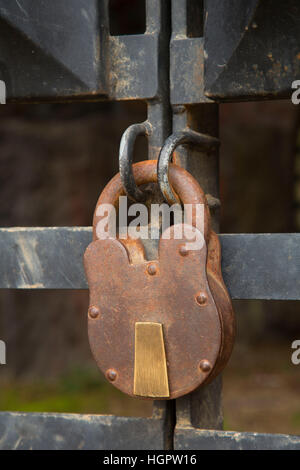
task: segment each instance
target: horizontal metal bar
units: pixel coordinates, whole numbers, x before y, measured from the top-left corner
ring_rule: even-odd
[[[221,236],[222,250],[222,270],[224,279],[232,298],[237,299],[296,300],[300,300],[300,234],[296,233],[290,234],[226,234]]]
[[[276,434],[269,434],[226,431],[212,431],[204,430],[188,427],[177,428],[175,432],[174,449],[179,450],[260,450],[300,450],[300,436]]]
[[[165,420],[155,418],[131,418],[110,416],[44,413],[17,413],[1,412],[0,417],[0,450],[9,450],[13,449],[24,450],[105,450],[133,450],[164,449],[165,444],[164,439],[165,433]]]
[[[87,284],[83,267],[83,252],[92,239],[91,228],[87,227],[44,227],[23,228],[14,228],[0,229],[0,288],[33,289],[87,289]]]
[[[49,227],[27,228],[0,228],[0,288],[37,289],[87,289],[82,260],[85,249],[92,239],[91,227]],[[233,299],[257,299],[300,300],[300,234],[226,234],[220,236],[222,247],[222,267],[224,280]]]

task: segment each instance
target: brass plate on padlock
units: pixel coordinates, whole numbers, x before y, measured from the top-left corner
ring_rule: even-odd
[[[140,396],[158,398],[169,397],[169,391],[167,369],[162,324],[151,322],[137,322],[135,325],[135,353],[134,376],[134,394]]]

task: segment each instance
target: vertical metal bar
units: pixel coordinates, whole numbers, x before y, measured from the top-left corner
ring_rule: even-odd
[[[215,381],[206,386],[202,387],[194,392],[180,399],[176,400],[176,417],[178,426],[186,426],[191,425],[197,427],[209,429],[222,429],[223,420],[221,402],[222,380],[220,376]],[[219,192],[218,175],[219,177],[218,164],[218,149],[209,155],[204,154],[195,148],[190,147],[188,148],[179,147],[175,153],[174,158],[175,162],[190,171],[199,182],[206,193],[218,198]],[[190,106],[177,105],[173,107],[173,132],[181,130],[188,126],[195,131],[206,133],[213,136],[218,136],[218,106],[214,104],[201,104]],[[172,37],[178,37],[178,34],[185,34],[183,19],[186,23],[187,12],[186,7],[186,0],[172,0]],[[219,227],[219,210],[215,209],[212,213],[212,223],[214,230],[218,231]]]
[[[177,423],[186,424],[190,423],[194,426],[209,429],[222,429],[222,423],[223,421],[221,403],[221,377],[219,377],[209,385],[202,387],[191,394],[181,399],[177,400],[176,408],[177,412]],[[208,156],[198,151],[194,148],[188,148],[186,149],[178,148],[175,158],[176,162],[192,173],[194,177],[198,180],[205,192],[215,197],[218,197],[218,150]],[[173,131],[181,130],[188,125],[194,130],[216,136],[218,135],[218,112],[217,105],[211,104],[202,104],[197,106],[187,107],[179,110],[175,107],[173,117]],[[212,223],[214,230],[218,231],[219,225],[219,209],[210,212],[212,216]]]
[[[170,104],[169,87],[169,49],[171,29],[171,5],[169,0],[146,0],[146,34],[156,34],[158,37],[157,46],[158,74],[158,94],[156,98],[147,102],[148,120],[152,127],[152,133],[148,140],[148,159],[157,159],[159,154],[160,149],[166,139],[171,132],[172,121]],[[165,449],[172,449],[175,423],[175,403],[172,401],[162,401],[153,403],[153,417],[164,416],[165,422],[165,434],[164,439],[165,445]],[[158,225],[159,221],[152,220],[150,223]]]
[[[158,70],[158,81],[159,85],[158,90],[158,96],[154,99],[148,101],[148,120],[152,126],[153,132],[149,139],[148,156],[149,159],[157,159],[161,147],[171,131],[171,113],[169,93],[169,50],[171,25],[170,23],[171,13],[169,0],[146,0],[146,32],[151,33],[155,32],[158,36],[157,50]]]

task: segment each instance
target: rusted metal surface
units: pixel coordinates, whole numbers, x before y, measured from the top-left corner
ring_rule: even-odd
[[[204,222],[205,230],[204,238],[208,240],[208,232],[210,228],[209,222],[210,218],[207,202],[204,193],[195,179],[186,171],[176,165],[170,165],[169,172],[169,177],[173,187],[183,204],[203,204],[204,208],[205,218]],[[108,204],[118,207],[119,197],[125,195],[125,191],[119,174],[117,174],[107,185],[102,192],[97,202],[94,214],[93,223],[93,239],[97,240],[96,227],[101,218],[97,213],[99,205]],[[149,183],[157,183],[157,160],[148,160],[150,161],[140,162],[133,165],[133,174],[135,182],[138,186]],[[194,226],[202,226],[202,221],[197,219],[202,215],[193,210],[192,219],[187,222]],[[151,202],[151,194],[149,194],[145,203]]]
[[[173,107],[173,125],[172,132],[179,132],[188,127],[198,132],[218,137],[218,106],[212,103],[204,93],[204,40],[202,32],[198,30],[196,37],[189,37],[188,22],[188,5],[197,3],[199,8],[199,2],[183,0],[172,0],[172,37],[170,45],[170,97]],[[222,405],[222,379],[220,374],[214,381],[196,390],[192,393],[176,401],[177,424],[181,415],[188,413],[193,426],[210,429],[221,429],[223,420]],[[213,230],[219,232],[219,216],[218,201],[219,193],[218,170],[219,166],[218,159],[218,148],[209,157],[194,146],[186,148],[181,145],[174,153],[173,162],[182,166],[194,175],[205,192],[210,198],[212,216],[211,220]],[[190,23],[197,28],[201,25],[204,15],[203,4],[200,8],[200,15],[192,14],[190,18]],[[209,103],[196,106],[195,103]]]
[[[89,317],[89,336],[91,348],[98,365],[105,375],[111,367],[117,372],[113,384],[124,392],[133,396],[134,350],[134,331],[136,322],[157,322],[163,324],[168,370],[170,398],[176,398],[190,392],[213,377],[225,365],[232,347],[234,331],[228,324],[232,319],[232,309],[230,300],[221,278],[220,263],[220,245],[216,242],[217,238],[210,229],[210,216],[204,193],[192,176],[183,169],[171,164],[169,172],[170,182],[183,204],[204,204],[204,219],[203,234],[205,242],[201,249],[191,250],[187,253],[182,251],[182,245],[191,238],[190,225],[185,226],[185,235],[180,240],[174,237],[175,226],[168,228],[169,240],[162,236],[159,242],[159,255],[157,260],[148,262],[145,257],[141,240],[131,241],[113,239],[97,240],[96,225],[102,218],[96,214],[101,204],[117,205],[119,196],[124,193],[120,175],[116,175],[105,188],[98,201],[94,215],[94,242],[90,244],[85,253],[85,267],[90,290],[90,307],[99,309],[100,313],[96,318]],[[138,185],[157,181],[156,161],[140,162],[133,166],[134,179]],[[188,222],[195,227],[201,227],[198,214],[194,214]],[[206,267],[207,255],[209,260]],[[228,313],[223,315],[225,309]]]
[[[83,255],[85,250],[92,239],[92,227],[15,227],[15,228],[0,228],[0,289],[88,289],[82,261]],[[300,267],[299,258],[296,254],[300,251],[300,233],[287,233],[285,234],[220,234],[219,238],[222,246],[222,272],[225,283],[232,299],[300,300]],[[249,253],[255,253],[255,257],[248,257]],[[275,258],[274,252],[278,253]]]
[[[219,360],[217,365],[210,378],[210,380],[216,377],[224,367],[229,359],[233,348],[235,333],[235,319],[229,295],[223,280],[221,266],[221,248],[219,238],[215,232],[211,231],[210,234],[208,249],[207,270],[207,274],[210,287],[216,300],[216,305],[218,309],[221,325],[222,337],[219,355]]]
[[[165,139],[171,132],[170,102],[173,106],[173,131],[180,131],[188,126],[200,132],[217,135],[217,119],[213,105],[194,106],[199,103],[223,100],[256,99],[289,96],[291,82],[299,76],[299,2],[295,0],[283,2],[260,2],[251,0],[246,9],[243,1],[220,2],[206,1],[206,9],[216,7],[217,19],[209,12],[204,39],[197,29],[200,18],[194,15],[190,26],[199,37],[188,37],[186,8],[197,3],[202,18],[201,1],[172,0],[172,41],[170,37],[170,1],[147,0],[147,26],[145,35],[112,37],[107,34],[108,22],[101,7],[109,4],[107,0],[91,2],[92,14],[85,15],[81,8],[74,8],[74,19],[66,6],[69,2],[51,2],[50,11],[67,10],[66,23],[73,28],[63,29],[64,15],[47,29],[49,15],[39,15],[36,22],[31,21],[30,9],[36,2],[25,0],[10,2],[1,2],[1,37],[7,37],[10,41],[1,41],[2,60],[1,73],[8,85],[8,100],[18,99],[35,101],[63,99],[148,99],[148,119],[154,131],[149,140],[149,158],[157,158]],[[86,441],[91,448],[132,448],[132,441],[148,448],[172,447],[174,421],[160,429],[155,420],[138,420],[128,426],[123,418],[107,418],[14,414],[5,414],[0,416],[1,446],[22,448],[86,448]],[[1,288],[87,288],[79,258],[91,235],[90,228],[72,228],[0,229],[1,270],[0,274]],[[299,234],[238,234],[221,236],[224,249],[223,263],[226,282],[234,298],[299,299],[299,261],[295,254],[299,248]],[[299,448],[297,437],[199,431],[189,425],[181,426],[182,415],[188,410],[190,416],[186,423],[209,429],[222,427],[220,407],[221,381],[217,380],[176,401],[177,423],[175,434],[175,448]],[[184,148],[176,152],[174,161],[189,169],[200,182],[214,208],[212,225],[217,231],[218,225],[217,152],[208,159],[193,149],[187,160]],[[220,304],[227,298],[219,273],[219,247],[211,231],[208,251],[217,251],[212,262],[208,256],[206,273],[210,291],[219,291]],[[220,321],[222,333],[220,352],[224,363],[230,352],[223,337],[231,334],[232,319],[230,310]],[[125,259],[133,264],[146,262],[143,247],[127,240]],[[207,293],[198,290],[194,300],[200,310],[207,304]],[[147,264],[147,274],[154,279],[160,272],[157,260]],[[64,45],[72,44],[71,53],[66,47],[58,51],[52,48],[57,36],[65,38]],[[103,312],[96,306],[91,306],[89,313],[90,320],[99,321]],[[200,360],[199,367],[204,373],[211,370],[212,362],[205,358]],[[112,365],[105,373],[112,382],[117,380],[118,372]],[[178,250],[183,264],[190,256],[181,245]],[[73,23],[82,13],[87,21],[78,28]],[[24,79],[26,65],[32,73]],[[83,1],[75,2],[87,11]],[[246,24],[243,20],[244,16],[251,19]],[[168,435],[168,440],[162,440],[162,434]],[[14,76],[9,76],[12,69],[16,72]],[[82,38],[87,39],[82,49]],[[83,61],[78,60],[83,50]],[[15,54],[11,56],[12,42]],[[218,17],[225,28],[219,26]],[[98,29],[100,17],[102,30]],[[210,376],[218,371],[216,366]],[[35,31],[41,36],[36,40]],[[204,58],[206,67],[204,80]]]

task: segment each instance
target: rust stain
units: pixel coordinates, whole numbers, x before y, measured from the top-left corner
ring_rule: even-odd
[[[88,320],[88,330],[91,349],[98,366],[103,372],[113,369],[116,373],[113,385],[129,395],[134,396],[135,325],[138,321],[160,323],[163,327],[168,374],[170,399],[177,398],[208,382],[222,370],[229,358],[232,350],[235,331],[234,317],[231,302],[222,278],[220,245],[217,235],[211,230],[210,215],[205,195],[198,183],[188,172],[176,165],[170,165],[169,172],[170,183],[183,203],[204,204],[204,224],[199,224],[198,215],[194,213],[186,225],[180,226],[184,235],[180,238],[175,237],[176,226],[169,227],[159,241],[158,259],[150,262],[145,258],[144,246],[140,240],[97,239],[96,226],[102,217],[96,215],[100,204],[113,204],[116,208],[120,196],[124,193],[119,173],[110,181],[100,196],[95,210],[93,224],[93,241],[85,252],[84,263],[90,290],[90,306],[96,306],[102,314]],[[138,185],[157,182],[157,161],[146,161],[133,165],[134,178]],[[198,227],[202,227],[204,244],[195,250],[190,250],[182,257],[181,246],[191,239],[192,229],[198,232]],[[155,265],[157,269],[149,275],[148,264]],[[205,293],[205,302],[198,302],[199,293]],[[200,364],[209,364],[209,367],[199,367]]]

